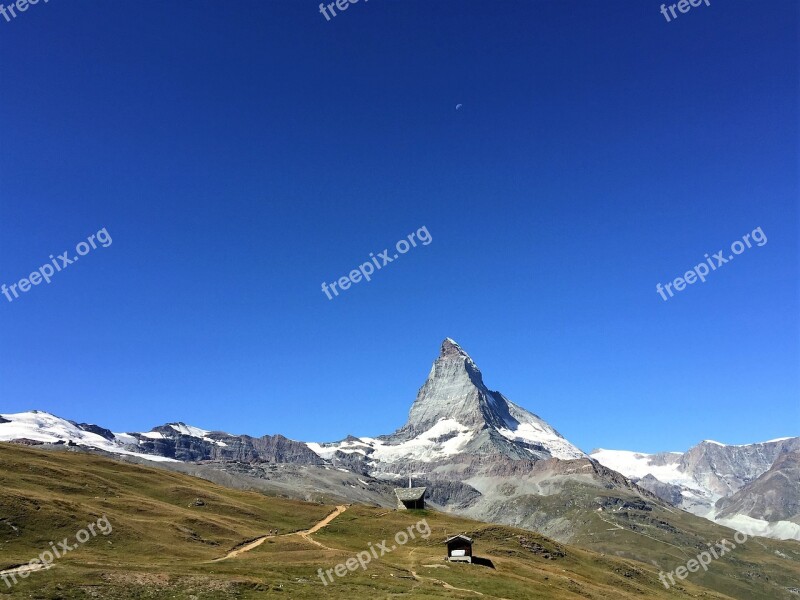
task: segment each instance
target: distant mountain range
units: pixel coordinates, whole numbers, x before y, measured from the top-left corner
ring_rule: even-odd
[[[800,438],[795,437],[737,446],[706,440],[684,453],[672,452],[651,455],[626,451],[596,450],[589,455],[602,464],[624,475],[641,487],[652,492],[673,505],[733,528],[781,539],[800,539],[800,478],[797,473],[800,459]]]
[[[142,433],[115,433],[96,425],[72,422],[41,411],[0,415],[0,441],[100,451],[134,460],[158,461],[165,467],[240,486],[255,480],[285,494],[310,499],[319,494],[392,506],[391,488],[413,478],[416,485],[428,486],[429,501],[436,507],[481,520],[531,528],[564,542],[585,539],[596,544],[598,529],[637,523],[637,527],[650,527],[667,537],[675,506],[727,526],[782,539],[800,539],[800,438],[795,437],[742,446],[729,446],[707,440],[684,453],[643,454],[616,450],[595,450],[588,456],[547,423],[484,384],[482,374],[468,354],[451,338],[442,342],[440,353],[411,408],[407,423],[392,434],[375,437],[350,437],[335,443],[302,443],[279,435],[254,437],[200,429],[181,423],[170,423]]]

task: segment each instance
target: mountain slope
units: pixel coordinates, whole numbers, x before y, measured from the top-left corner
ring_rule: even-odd
[[[340,442],[324,444],[309,443],[309,447],[322,457],[331,460],[336,457],[375,476],[382,473],[389,477],[436,470],[438,464],[446,465],[455,462],[472,462],[476,459],[509,459],[537,460],[551,458],[571,459],[585,457],[584,453],[568,441],[544,420],[511,402],[500,393],[487,389],[480,371],[468,354],[454,341],[447,337],[442,343],[440,353],[410,410],[407,423],[393,434],[370,438],[348,438]]]
[[[769,470],[731,496],[720,500],[717,505],[721,517],[744,514],[753,518],[769,521],[800,520],[800,451],[785,453],[779,456]]]
[[[769,470],[731,496],[719,500],[716,505],[717,511],[716,520],[729,526],[741,525],[750,527],[778,537],[777,532],[781,530],[783,538],[796,537],[800,529],[800,451],[789,451],[779,456]]]
[[[785,476],[779,472],[754,488],[755,496],[769,490],[772,507],[782,506],[782,510],[770,514],[784,514],[786,522],[779,523],[777,518],[765,519],[752,513],[754,499],[745,502],[743,495],[730,504],[724,500],[751,485],[771,469],[780,457],[792,456],[800,452],[800,438],[783,438],[761,443],[739,446],[726,445],[707,439],[685,453],[644,454],[632,452],[599,449],[592,452],[591,457],[602,464],[623,474],[667,501],[692,513],[712,519],[722,518],[725,525],[749,530],[760,530],[762,534],[787,539],[800,539],[800,526],[790,522],[800,517],[800,513],[790,514],[796,505],[798,484],[792,485],[791,479],[798,472],[789,468],[792,462],[787,457]],[[786,485],[769,485],[779,483],[784,476],[790,478]],[[737,513],[753,519],[736,520]],[[717,508],[726,507],[725,514],[717,514]],[[744,512],[736,513],[737,506]],[[767,521],[775,522],[772,526]]]
[[[255,438],[204,430],[181,423],[166,424],[144,433],[115,434],[99,426],[73,423],[49,415],[42,426],[42,412],[2,416],[0,439],[26,438],[98,449],[124,456],[131,461],[160,457],[170,459],[160,465],[238,488],[257,489],[307,500],[333,502],[361,502],[392,507],[394,486],[405,486],[409,476],[428,489],[427,500],[432,507],[474,519],[531,529],[563,542],[631,558],[649,564],[665,564],[678,559],[671,549],[725,537],[725,529],[674,509],[675,505],[712,519],[714,504],[722,495],[747,484],[769,468],[776,455],[800,446],[800,438],[788,438],[745,447],[730,447],[707,441],[686,453],[646,455],[617,451],[600,451],[589,458],[542,419],[488,388],[473,360],[454,340],[444,339],[438,355],[411,408],[407,422],[393,434],[374,437],[351,437],[336,443],[300,443],[278,435]],[[766,534],[800,539],[800,526],[780,522],[759,531]],[[731,515],[723,523],[742,528],[752,522],[740,523],[747,515]]]
[[[76,445],[122,455],[133,456],[155,461],[197,461],[202,460],[261,461],[321,465],[324,461],[304,444],[278,435],[255,438],[245,435],[232,435],[222,432],[212,432],[178,422],[155,427],[151,431],[142,433],[115,433],[96,425],[75,423],[41,411],[35,410],[30,412],[0,415],[0,441],[23,440],[32,445],[39,443]]]
[[[159,455],[153,455],[135,451],[127,438],[118,439],[109,431],[93,425],[80,425],[41,411],[36,410],[23,413],[0,415],[0,441],[24,440],[33,443],[64,444],[81,445],[114,453],[136,456],[156,461],[173,459]]]
[[[271,597],[344,600],[369,594],[375,597],[399,596],[413,600],[462,597],[504,598],[508,600],[620,600],[701,597],[711,600],[788,600],[794,597],[787,589],[800,577],[800,551],[796,545],[779,542],[743,546],[734,559],[716,561],[707,574],[699,573],[666,590],[658,578],[658,568],[562,545],[529,531],[474,522],[431,511],[398,511],[352,506],[312,536],[292,535],[322,521],[334,508],[226,489],[199,479],[158,469],[126,464],[79,452],[47,451],[0,443],[0,525],[4,533],[0,547],[0,570],[21,564],[48,548],[48,540],[73,539],[77,531],[104,514],[113,528],[110,534],[93,538],[55,562],[50,570],[34,572],[8,589],[0,583],[0,593],[9,598],[113,599],[156,598],[249,599]],[[429,527],[429,536],[416,538],[325,586],[319,578],[318,569],[329,569],[410,528],[419,527],[423,518]],[[447,535],[465,531],[475,539],[475,553],[492,566],[447,564],[442,560]],[[279,534],[230,560],[210,562],[276,529]]]
[[[668,545],[670,536],[691,538],[704,526],[695,519],[675,517],[671,502],[702,516],[713,516],[713,506],[723,491],[732,489],[769,468],[771,457],[800,440],[782,440],[745,448],[730,448],[708,441],[689,452],[646,455],[616,451],[599,451],[591,457],[608,468],[602,468],[537,416],[508,401],[502,394],[487,389],[479,367],[457,343],[448,338],[441,344],[441,350],[411,408],[407,423],[393,434],[374,438],[352,438],[329,444],[308,444],[311,449],[327,460],[372,477],[400,484],[411,474],[417,483],[436,491],[436,503],[444,509],[477,519],[531,528],[566,543],[579,539],[590,547],[604,537],[605,520],[587,519],[585,514],[625,506],[625,522],[614,527],[645,528],[652,537]],[[625,548],[611,544],[603,548],[645,561],[663,559],[655,547],[636,553],[641,543]],[[615,472],[632,478],[644,487],[637,486]]]

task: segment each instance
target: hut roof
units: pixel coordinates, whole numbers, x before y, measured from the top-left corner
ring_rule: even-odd
[[[419,500],[423,498],[427,488],[425,487],[416,487],[412,488],[396,488],[394,491],[399,500],[404,501],[414,501]]]
[[[459,534],[454,536],[453,536],[444,541],[446,542],[444,543],[449,543],[457,539],[461,539],[471,544],[473,543],[473,539],[465,535]]]

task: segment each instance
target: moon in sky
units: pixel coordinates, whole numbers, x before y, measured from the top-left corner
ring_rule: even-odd
[[[456,110],[459,110],[463,105],[459,103],[459,104],[456,105]]]

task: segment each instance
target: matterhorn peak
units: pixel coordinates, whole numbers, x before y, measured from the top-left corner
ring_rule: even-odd
[[[440,352],[440,356],[459,356],[470,357],[461,347],[456,341],[451,338],[447,337],[442,343]]]
[[[443,439],[442,443],[457,431],[470,442],[459,451],[486,453],[498,452],[516,458],[579,458],[585,455],[539,417],[512,403],[500,393],[489,389],[484,383],[481,372],[472,359],[457,342],[448,337],[442,342],[440,352],[433,365],[411,408],[407,423],[392,436],[386,436],[391,442],[400,443],[415,439]]]
[[[442,342],[439,356],[433,365],[428,380],[430,381],[432,377],[443,377],[447,378],[458,377],[465,378],[465,383],[471,383],[472,386],[483,387],[482,376],[480,370],[469,355],[462,348],[454,339],[448,337]]]

